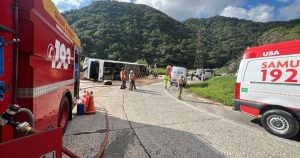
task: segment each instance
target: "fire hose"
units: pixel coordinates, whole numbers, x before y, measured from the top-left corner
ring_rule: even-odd
[[[101,158],[104,154],[105,149],[107,145],[109,142],[110,124],[109,126],[108,112],[104,106],[102,106],[102,110],[104,111],[104,115],[106,123],[106,130],[104,138],[100,146],[99,152],[97,153],[96,158]],[[92,87],[90,87],[86,87],[80,90],[82,90],[85,89],[83,90],[88,89]],[[99,106],[101,104],[95,101],[95,104],[96,102]]]
[[[12,126],[20,133],[26,134],[26,135],[30,134],[34,134],[39,132],[38,130],[34,129],[34,120],[32,112],[29,109],[23,108],[15,104],[14,104],[10,106],[9,107],[1,116],[0,119],[0,126],[4,126],[8,124]],[[30,123],[26,122],[21,122],[23,123],[13,121],[12,118],[18,114],[19,113],[25,113],[28,117],[30,119]],[[72,158],[81,158],[69,149],[63,146],[62,147],[62,152],[68,156]]]

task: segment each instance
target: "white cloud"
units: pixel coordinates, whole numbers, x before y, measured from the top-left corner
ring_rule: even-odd
[[[184,0],[135,0],[134,4],[135,3],[140,4],[145,4],[159,10],[178,20],[184,20],[188,18],[195,17],[193,18],[200,17],[208,17],[212,16],[217,15],[223,10],[223,8],[229,5],[234,6],[239,6],[245,4],[246,0],[188,0],[190,1]]]
[[[225,7],[223,11],[220,14],[220,15],[228,17],[235,17],[240,19],[244,19],[251,20],[259,22],[265,22],[273,20],[274,16],[273,11],[274,11],[274,7],[266,5],[260,5],[256,7],[254,7],[248,10],[244,8],[239,7],[229,6]]]
[[[76,9],[80,8],[80,6],[87,0],[52,0],[52,1],[57,7],[60,11],[64,11],[72,9]]]
[[[118,0],[116,1],[129,3],[132,1],[130,0]]]
[[[282,19],[290,20],[291,19],[299,18],[300,14],[300,0],[295,0],[293,3],[288,6],[281,8],[280,8],[279,12],[280,10],[280,15]]]
[[[250,5],[249,0],[114,0],[116,1],[123,2],[140,4],[144,4],[152,7],[157,9],[178,20],[184,20],[188,18],[205,18],[217,15],[220,15],[230,17],[234,17],[242,19],[246,19],[255,21],[264,22],[274,20],[288,20],[298,18],[300,17],[300,0],[275,0],[283,5],[281,8],[275,7],[268,5],[260,5],[256,6]],[[60,11],[64,11],[72,9],[77,9],[86,6],[90,4],[94,1],[102,1],[100,0],[52,0]],[[274,13],[278,13],[278,15],[274,15]]]
[[[76,9],[86,6],[90,4],[94,1],[103,1],[101,0],[53,0],[51,1],[55,3],[54,4],[58,7],[60,11],[64,11],[72,9]],[[122,2],[131,3],[131,0],[114,0],[117,1]]]
[[[53,0],[51,1],[55,3],[54,4],[58,5],[59,4],[71,5],[77,7],[78,7],[86,0]]]

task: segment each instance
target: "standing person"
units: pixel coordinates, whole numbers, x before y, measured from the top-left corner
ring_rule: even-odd
[[[181,75],[178,79],[178,87],[179,91],[177,99],[178,98],[180,100],[182,100],[181,96],[183,87],[185,82],[186,82],[186,77],[185,79],[184,75]]]
[[[157,71],[158,70],[154,69],[153,74],[153,79],[157,79]]]
[[[205,79],[205,70],[203,69],[201,69],[201,81],[204,81]]]
[[[163,81],[165,86],[165,89],[167,89],[168,81],[169,83],[169,77],[167,72],[163,77]]]
[[[132,77],[133,75],[132,80],[132,84],[134,89],[136,90],[136,87],[135,82],[136,76],[134,72],[131,74],[133,74]]]
[[[172,66],[168,65],[167,68],[166,72],[167,70],[167,75],[168,75],[170,79],[171,76]]]
[[[136,77],[133,71],[131,69],[130,71],[129,77],[130,85],[129,90],[131,90],[131,92],[133,88],[136,89],[135,82]]]
[[[191,82],[193,79],[194,75],[194,71],[192,71],[191,78]]]
[[[120,73],[120,77],[121,77],[122,84],[120,89],[126,89],[127,88],[126,85],[126,72],[124,68],[123,67]]]

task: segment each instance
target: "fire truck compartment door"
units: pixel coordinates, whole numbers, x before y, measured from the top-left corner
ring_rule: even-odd
[[[62,156],[62,128],[57,128],[55,129],[35,134],[16,139],[3,143],[0,144],[0,157],[3,158],[9,158],[7,157],[14,158],[28,157],[37,158],[61,158]]]

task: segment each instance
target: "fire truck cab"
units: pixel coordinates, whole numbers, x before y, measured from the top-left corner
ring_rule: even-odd
[[[261,116],[261,125],[270,133],[281,137],[288,138],[295,136],[299,131],[300,107],[300,39],[291,41],[249,48],[245,51],[240,64],[235,91],[235,109],[253,116],[257,117]]]

